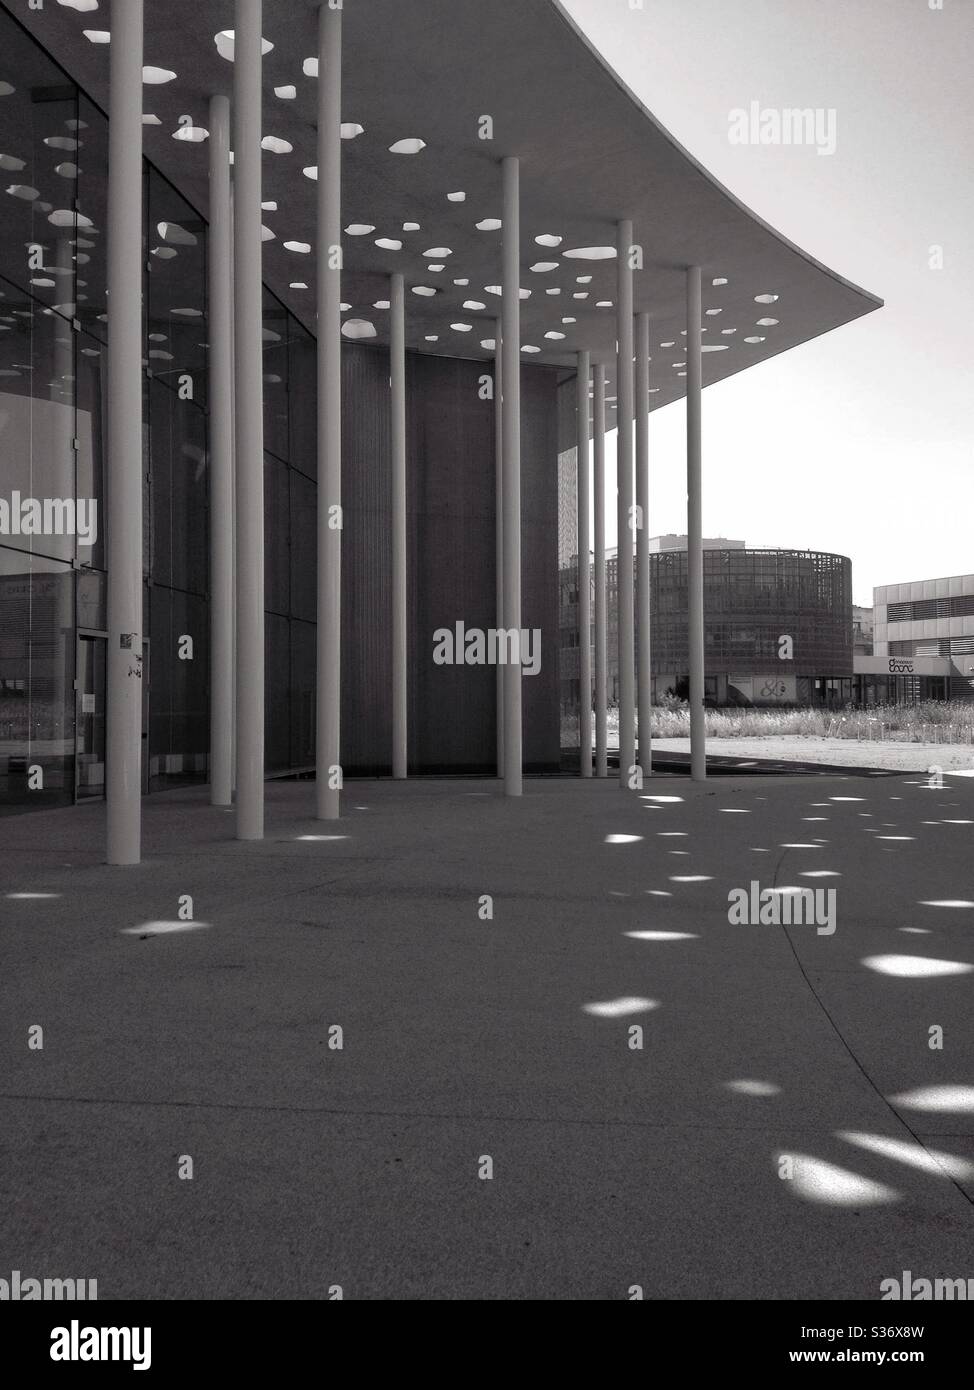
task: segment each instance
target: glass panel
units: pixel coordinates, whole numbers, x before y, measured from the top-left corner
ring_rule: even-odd
[[[265,546],[265,608],[270,612],[286,615],[290,612],[290,569],[288,535],[290,509],[289,498],[289,471],[285,465],[269,455],[265,455],[264,479],[265,517],[265,534],[272,542]]]
[[[265,450],[284,460],[289,459],[288,376],[288,340],[290,317],[279,302],[265,291],[263,310],[263,324],[264,444]]]
[[[265,714],[265,767],[269,772],[286,770],[290,764],[290,658],[289,623],[287,619],[269,612],[265,619],[266,701]]]
[[[316,729],[315,694],[316,682],[316,625],[294,620],[291,624],[290,708],[291,720],[290,765],[296,769],[314,765]]]
[[[147,361],[154,378],[205,409],[206,403],[206,223],[158,172],[150,167],[148,177]]]
[[[97,531],[93,545],[89,547],[79,546],[78,556],[82,565],[105,569],[104,504],[104,446],[106,415],[105,406],[105,390],[107,383],[107,351],[98,340],[82,333],[77,337],[75,434],[78,442],[76,458],[78,497],[96,505]]]
[[[75,674],[74,576],[68,565],[0,546],[0,802],[37,806],[67,802],[71,796],[74,768],[75,699],[73,685]]]
[[[108,141],[108,125],[103,114],[81,94],[78,109],[82,145],[79,155],[79,171],[76,188],[79,208],[86,221],[77,228],[75,243],[77,274],[76,297],[76,316],[87,332],[97,339],[107,340],[107,277],[106,254]]]
[[[0,523],[3,544],[68,560],[76,554],[75,531],[89,532],[90,519],[87,506],[77,513],[75,481],[74,336],[69,325],[60,316],[42,311],[4,282],[7,297],[3,305],[11,309],[0,335],[0,443],[4,484]]]
[[[154,380],[150,388],[150,418],[152,493],[152,570],[154,582],[201,594],[206,593],[208,529],[206,453],[206,417],[192,402],[181,400],[176,393]]]
[[[291,582],[290,601],[292,614],[310,622],[316,620],[316,553],[317,549],[316,526],[316,509],[317,489],[314,483],[292,469],[289,474],[290,482],[290,538]],[[275,534],[269,529],[269,537]],[[275,538],[275,546],[281,543]]]
[[[288,386],[290,450],[289,460],[292,466],[314,480],[317,475],[316,411],[316,345],[310,334],[292,318],[290,330],[289,355],[289,381]]]
[[[78,645],[76,778],[76,800],[98,799],[104,797],[106,734],[105,707],[106,651],[105,638],[79,637]]]
[[[208,613],[206,601],[198,596],[153,586],[150,599],[151,625],[149,676],[149,785],[152,790],[202,777],[206,773],[208,748]]]
[[[77,624],[79,628],[102,630],[107,629],[107,576],[105,572],[91,569],[79,571],[77,586]]]

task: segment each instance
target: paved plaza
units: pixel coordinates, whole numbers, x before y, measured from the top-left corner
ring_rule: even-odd
[[[105,866],[102,805],[5,818],[0,856],[3,974],[2,1267],[36,1277],[97,1278],[99,1298],[382,1298],[709,1299],[877,1298],[883,1278],[972,1276],[974,1121],[971,1014],[974,785],[948,776],[940,790],[919,776],[751,775],[699,783],[666,775],[627,795],[612,781],[528,780],[522,801],[505,800],[493,780],[350,783],[340,823],[315,822],[312,784],[270,783],[266,841],[236,843],[232,814],[209,807],[204,790],[166,793],[144,803],[145,863],[126,869]],[[729,921],[728,893],[751,886],[835,891],[833,926]]]

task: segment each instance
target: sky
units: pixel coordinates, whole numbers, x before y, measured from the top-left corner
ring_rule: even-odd
[[[563,0],[565,7],[636,95],[680,143],[754,212],[826,266],[885,300],[885,308],[706,389],[703,399],[704,534],[745,539],[750,545],[834,551],[852,557],[854,601],[870,606],[874,585],[974,572],[974,389],[968,323],[974,304],[974,0],[890,0],[602,0]],[[681,401],[651,415],[652,534],[686,531],[685,406]],[[756,100],[764,107],[835,110],[836,152],[822,156],[812,147],[731,144],[729,115]],[[615,433],[607,441],[607,544],[615,545]]]

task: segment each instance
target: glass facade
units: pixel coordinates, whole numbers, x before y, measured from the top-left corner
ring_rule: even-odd
[[[577,773],[580,769],[580,722],[579,715],[581,652],[579,640],[579,548],[577,491],[578,485],[578,450],[576,441],[576,392],[572,381],[569,388],[562,387],[559,392],[558,527],[559,601],[559,709],[562,771]]]
[[[106,743],[106,550],[103,530],[107,393],[107,118],[5,9],[0,12],[0,344],[0,812],[91,799],[104,795]],[[208,423],[207,224],[202,214],[147,160],[143,166],[143,791],[206,779],[209,746],[210,510]],[[433,663],[434,632],[459,620],[489,629],[495,613],[494,406],[481,392],[482,362],[409,353],[408,380],[409,767],[411,772],[492,772],[496,767],[496,681],[493,669]],[[269,776],[307,772],[314,767],[316,648],[316,343],[307,328],[266,289],[263,308],[266,768]],[[389,355],[382,347],[351,343],[343,349],[342,759],[346,775],[384,775],[391,756],[391,616]],[[522,373],[523,624],[542,631],[542,668],[524,687],[524,770],[558,772],[558,543],[571,546],[575,498],[559,487],[557,371],[534,365]]]
[[[107,356],[105,239],[108,147],[108,120],[6,12],[0,9],[0,162],[5,182],[0,198],[0,809],[60,804],[104,794],[106,573],[103,523]],[[144,163],[144,670],[143,785],[146,792],[207,773],[209,680],[206,223],[154,166]],[[267,551],[267,753],[270,772],[306,766],[313,761],[315,447],[312,338],[270,293],[264,304],[265,478],[269,543]]]

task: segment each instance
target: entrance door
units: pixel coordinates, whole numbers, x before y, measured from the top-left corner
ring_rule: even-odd
[[[78,634],[76,702],[75,802],[104,798],[105,792],[106,723],[105,712],[106,672],[106,640],[103,636]]]

